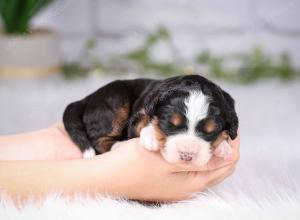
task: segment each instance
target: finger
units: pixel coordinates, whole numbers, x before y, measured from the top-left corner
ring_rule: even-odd
[[[238,134],[236,138],[233,140],[229,137],[228,139],[228,143],[230,144],[232,148],[238,150],[239,152],[240,144],[240,133],[239,128],[237,134]]]
[[[233,163],[236,153],[237,152],[232,152],[232,153],[231,157],[224,159],[226,158],[215,156],[214,154],[213,156],[210,160],[207,165],[207,171],[213,171],[224,167],[228,165]]]
[[[204,190],[202,189],[213,185],[221,182],[226,178],[233,173],[234,169],[234,166],[229,165],[224,167],[213,171],[199,172],[198,173],[194,175],[193,181],[190,181],[190,184],[194,185],[193,186],[194,191]]]
[[[228,139],[229,136],[227,131],[223,131],[217,138],[217,139],[212,142],[211,145],[213,148],[214,149],[218,147],[218,145],[220,145],[223,141]]]
[[[209,183],[208,181],[207,187],[211,187],[220,183],[224,181],[224,179],[225,179],[233,174],[235,170],[236,166],[234,164],[233,166],[229,166],[227,171],[226,169],[225,172],[218,177],[217,176],[214,180],[213,178]]]
[[[233,140],[229,138],[228,141],[229,144],[232,148],[232,153],[230,157],[226,159],[218,157],[214,155],[210,160],[207,165],[208,170],[213,170],[218,169],[225,166],[229,164],[235,163],[239,160],[239,156],[240,138],[240,133],[238,129],[238,134],[236,138]]]
[[[171,168],[172,169],[172,173],[189,172],[201,172],[208,171],[207,166],[207,164],[200,166],[184,164],[173,164]]]
[[[219,157],[223,157],[230,156],[232,152],[233,149],[239,149],[240,141],[240,136],[238,131],[238,134],[235,140],[231,140],[227,133],[223,133],[220,135],[219,135],[218,139],[213,142],[212,145],[214,150],[213,151],[214,155],[218,156]]]
[[[219,169],[211,171],[206,172],[203,176],[206,180],[208,184],[209,183],[218,179],[225,176],[225,177],[227,176],[233,171],[235,166],[233,165],[229,165],[225,166]]]

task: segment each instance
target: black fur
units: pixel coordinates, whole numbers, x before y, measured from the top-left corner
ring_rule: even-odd
[[[160,129],[167,136],[174,134],[187,129],[185,122],[181,126],[174,126],[169,121],[169,117],[174,113],[180,113],[185,121],[184,109],[184,100],[188,95],[190,90],[201,90],[206,95],[210,97],[211,102],[209,106],[209,110],[208,119],[214,120],[217,125],[217,129],[213,132],[208,134],[203,131],[203,125],[207,119],[200,121],[196,128],[198,135],[202,138],[208,141],[214,141],[223,130],[227,130],[232,140],[237,136],[238,120],[234,106],[234,101],[230,95],[215,84],[203,77],[198,75],[190,75],[188,76],[179,76],[161,80],[143,79],[115,81],[108,84],[80,101],[75,102],[70,104],[66,109],[63,116],[63,121],[66,129],[72,139],[80,148],[83,151],[91,147],[95,149],[98,154],[108,151],[115,142],[139,136],[137,129],[137,125],[143,120],[151,121],[155,118],[158,119]]]

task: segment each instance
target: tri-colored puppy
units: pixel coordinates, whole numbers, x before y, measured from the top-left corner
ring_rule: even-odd
[[[79,147],[83,153],[84,157],[89,157],[109,151],[112,147],[117,146],[117,142],[140,136],[140,143],[146,148],[153,151],[160,150],[164,158],[171,163],[193,163],[197,165],[203,165],[210,159],[216,146],[220,147],[221,156],[228,157],[231,153],[231,149],[226,140],[229,136],[233,139],[237,136],[238,120],[234,105],[234,101],[230,95],[214,83],[199,75],[190,75],[169,78],[164,80],[142,79],[113,81],[81,100],[70,104],[64,112],[63,121],[66,129],[72,139]]]

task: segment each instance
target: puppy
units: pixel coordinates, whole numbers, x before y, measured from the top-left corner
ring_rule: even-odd
[[[233,98],[218,86],[200,75],[176,76],[163,80],[146,79],[120,80],[111,82],[85,98],[67,106],[63,116],[63,120],[66,131],[81,150],[85,158],[104,153],[118,146],[118,142],[140,136],[140,143],[149,150],[154,151],[160,150],[164,158],[170,163],[192,163],[196,165],[202,165],[208,162],[217,146],[219,146],[218,153],[221,157],[230,157],[231,149],[226,140],[229,136],[232,140],[237,136],[238,118],[235,110]]]

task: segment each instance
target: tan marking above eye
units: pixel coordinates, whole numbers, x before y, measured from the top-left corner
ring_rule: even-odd
[[[210,133],[216,130],[217,129],[217,125],[213,119],[208,119],[205,123],[203,128],[204,132],[209,133]]]
[[[184,120],[183,116],[182,115],[178,113],[173,113],[175,114],[172,114],[169,120],[174,126],[178,126],[182,125],[182,124]]]

